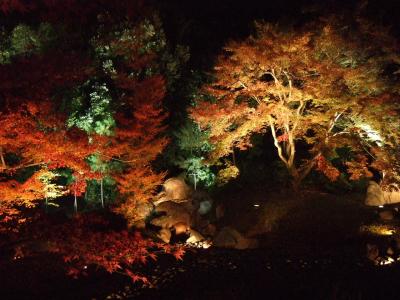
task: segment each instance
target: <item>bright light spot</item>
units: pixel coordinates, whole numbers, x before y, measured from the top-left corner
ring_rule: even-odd
[[[365,232],[370,234],[382,236],[386,236],[393,235],[396,231],[396,230],[386,225],[365,225],[360,228],[361,233],[362,232]]]
[[[382,146],[383,144],[383,139],[381,135],[369,125],[367,124],[361,124],[360,127],[366,134],[370,140],[371,140],[377,143],[378,146]]]
[[[212,243],[210,242],[204,242],[202,245],[203,248],[206,249],[207,249],[212,246]]]
[[[379,208],[384,208],[384,206],[383,205],[379,205]]]
[[[394,259],[390,257],[385,257],[387,258],[382,258],[382,260],[380,260],[379,265],[388,265],[394,263],[395,261]]]
[[[200,248],[207,249],[211,247],[212,246],[212,242],[208,240],[203,240],[205,241],[191,242],[185,242],[186,246],[194,248]]]
[[[259,207],[261,206],[258,204],[254,204],[253,206],[258,208]]]

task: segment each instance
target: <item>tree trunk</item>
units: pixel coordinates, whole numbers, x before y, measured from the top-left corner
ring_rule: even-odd
[[[103,184],[103,178],[101,178],[100,185],[101,199],[101,203],[103,209],[104,207],[104,199]]]
[[[6,165],[3,152],[3,148],[1,146],[0,149],[0,157],[2,168],[6,169],[7,166]]]
[[[74,197],[74,212],[76,215],[78,207],[77,206],[77,193],[76,188],[76,184],[75,182]]]
[[[235,148],[236,147],[232,146],[232,156],[233,164],[236,168],[236,161]]]
[[[289,172],[292,177],[291,183],[292,185],[293,191],[297,192],[298,191],[299,191],[300,186],[304,179],[306,178],[313,168],[315,164],[315,160],[320,154],[319,152],[317,155],[313,157],[310,161],[299,170],[293,165],[291,169],[289,169]]]
[[[288,170],[291,177],[291,187],[294,192],[298,192],[299,190],[302,179],[298,171],[295,166],[291,166]]]

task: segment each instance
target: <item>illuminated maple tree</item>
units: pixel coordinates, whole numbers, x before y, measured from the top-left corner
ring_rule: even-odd
[[[24,213],[44,199],[48,205],[48,200],[69,194],[74,200],[74,210],[78,212],[78,200],[86,191],[88,182],[100,181],[102,186],[104,177],[113,178],[119,192],[117,201],[112,209],[125,217],[129,226],[134,224],[137,214],[137,204],[150,200],[166,174],[155,172],[151,164],[167,143],[163,134],[166,114],[162,104],[170,78],[163,74],[168,71],[171,78],[177,74],[174,65],[168,63],[172,58],[166,54],[166,43],[157,20],[144,17],[132,20],[138,6],[136,1],[121,1],[117,3],[106,1],[93,1],[84,5],[79,1],[72,0],[61,3],[45,0],[36,2],[12,0],[0,2],[0,11],[30,16],[37,19],[39,26],[20,24],[0,32],[4,42],[0,46],[0,170],[0,225],[26,223]],[[36,228],[37,220],[22,228],[30,239],[39,235],[47,242],[47,250],[61,254],[71,269],[71,276],[84,270],[84,266],[93,265],[99,266],[110,272],[123,272],[135,280],[147,280],[132,271],[131,266],[154,256],[154,250],[172,254],[180,260],[184,253],[183,249],[157,243],[127,231],[93,230],[96,215],[89,215],[84,223],[78,213],[71,221],[64,223],[56,228],[52,226]],[[55,181],[61,172],[65,177],[61,186]],[[103,205],[103,188],[100,195]],[[40,219],[52,218],[50,214]]]
[[[397,42],[383,29],[359,20],[350,26],[338,18],[329,18],[317,23],[313,23],[298,29],[283,29],[270,24],[256,23],[257,33],[244,41],[230,42],[218,58],[214,71],[215,81],[203,87],[203,93],[213,96],[201,101],[189,111],[192,117],[203,128],[209,130],[211,141],[216,145],[208,159],[214,163],[234,152],[234,148],[245,149],[251,146],[250,137],[255,133],[270,131],[280,160],[286,167],[292,179],[292,183],[295,190],[315,165],[332,179],[339,175],[321,155],[329,157],[335,148],[345,145],[356,146],[355,140],[368,134],[368,128],[381,135],[385,141],[398,139],[399,122],[395,121],[388,127],[377,119],[390,115],[395,120],[398,91],[392,80],[394,72],[388,73],[386,68],[399,62]],[[309,155],[299,160],[296,150],[298,140],[308,143]],[[381,98],[386,99],[385,106],[377,106]],[[363,152],[359,143],[354,152]],[[359,178],[362,174],[353,173],[352,178]],[[364,175],[371,175],[365,170]]]
[[[138,203],[150,201],[154,194],[155,189],[161,184],[164,177],[163,173],[157,174],[152,169],[151,163],[166,145],[167,141],[161,134],[166,129],[163,125],[166,115],[163,111],[162,104],[166,91],[166,81],[159,73],[148,75],[141,79],[140,73],[156,66],[156,49],[149,49],[145,41],[132,38],[141,33],[148,25],[145,21],[144,25],[126,29],[122,36],[113,37],[109,47],[111,56],[114,60],[108,59],[114,67],[111,77],[114,81],[119,104],[115,116],[115,127],[114,134],[110,136],[107,147],[102,149],[101,155],[106,160],[111,158],[123,164],[123,171],[114,173],[114,177],[123,200],[116,210],[124,215],[128,220],[129,224],[133,224],[137,216],[135,211]]]
[[[117,211],[122,212],[128,219],[134,218],[135,203],[150,200],[154,190],[161,182],[164,175],[154,173],[150,164],[166,145],[166,139],[161,136],[165,116],[162,107],[162,101],[166,92],[166,82],[157,64],[159,55],[166,47],[158,25],[145,17],[136,24],[129,21],[138,5],[133,1],[123,1],[117,5],[92,3],[77,13],[78,1],[68,1],[58,6],[52,1],[31,4],[25,1],[3,1],[1,8],[4,12],[16,11],[26,15],[41,9],[39,19],[54,22],[41,25],[37,29],[21,24],[9,31],[10,38],[5,37],[5,46],[0,49],[1,59],[0,91],[3,105],[0,112],[0,123],[3,129],[0,134],[0,165],[3,182],[10,190],[3,189],[3,194],[10,200],[17,189],[11,190],[14,185],[8,184],[17,171],[29,168],[33,174],[41,170],[55,170],[61,168],[70,170],[73,179],[66,188],[74,197],[74,205],[77,210],[77,198],[84,193],[88,180],[99,180],[102,186],[104,176],[114,176],[121,195],[121,204]],[[58,24],[52,17],[53,13],[62,15],[79,14],[83,19],[67,18],[62,22],[67,23],[63,34],[70,34],[76,22],[89,22],[94,15],[98,28],[89,27],[86,33],[93,34],[87,49],[92,49],[94,56],[90,59],[85,47],[82,52],[72,51],[67,44],[62,44],[60,50],[51,45],[44,47],[48,35],[41,34],[43,26],[56,32]],[[106,165],[111,162],[120,163],[118,170],[111,170]],[[72,36],[71,43],[83,43],[75,40],[79,33]],[[62,42],[55,32],[53,42]],[[100,195],[104,207],[103,188]],[[98,166],[92,165],[94,156]],[[126,14],[128,19],[122,18]],[[113,14],[116,9],[119,13]]]

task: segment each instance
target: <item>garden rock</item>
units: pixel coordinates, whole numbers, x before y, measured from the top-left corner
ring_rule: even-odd
[[[400,191],[397,185],[393,184],[383,190],[380,185],[374,181],[370,181],[367,190],[367,194],[365,202],[366,206],[382,206],[388,204],[393,204],[400,203]]]
[[[149,202],[138,202],[135,207],[135,215],[131,223],[134,227],[142,229],[145,228],[145,222],[146,218],[150,215],[154,208],[153,204]]]
[[[244,249],[258,248],[258,241],[255,239],[250,239],[245,237],[239,232],[237,230],[230,227],[223,227],[216,235],[213,241],[214,246],[219,247],[225,248]]]
[[[378,183],[374,181],[369,181],[365,203],[365,205],[370,206],[379,206],[384,205],[384,199],[382,190]]]
[[[208,200],[200,202],[199,209],[198,208],[198,213],[203,216],[204,215],[208,214],[211,210],[212,206],[212,202]]]
[[[383,194],[385,204],[393,204],[400,203],[400,191],[397,189],[392,189],[394,190],[385,191],[384,189]]]
[[[394,246],[397,251],[400,251],[400,236],[399,234],[395,234],[393,237],[394,242]]]
[[[171,238],[171,231],[169,229],[163,228],[159,231],[159,232],[157,236],[165,243],[169,243]]]
[[[172,228],[175,224],[179,223],[183,223],[190,227],[192,223],[192,214],[190,206],[176,203],[171,201],[167,201],[162,203],[155,208],[156,214],[162,215],[153,219],[149,222],[153,225],[162,227],[163,228]]]
[[[374,244],[369,244],[369,242],[366,246],[366,255],[367,259],[375,263],[377,260],[379,256],[379,250],[378,246]]]
[[[190,229],[190,235],[188,239],[186,240],[186,244],[193,247],[204,248],[209,248],[211,245],[210,241],[207,240],[203,235],[196,231],[197,230]]]
[[[180,203],[181,202],[186,202],[191,196],[192,191],[190,187],[185,183],[184,179],[177,177],[172,177],[165,181],[163,185],[163,190],[158,194],[154,203],[156,206],[164,202],[169,201]]]
[[[210,223],[201,230],[204,235],[207,236],[211,236],[211,237],[215,236],[217,229],[215,225]]]
[[[391,210],[384,210],[379,212],[379,216],[381,219],[386,221],[393,220],[394,216],[393,211]]]

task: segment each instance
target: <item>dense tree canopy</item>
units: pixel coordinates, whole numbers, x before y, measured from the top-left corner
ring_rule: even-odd
[[[398,86],[394,80],[399,65],[398,45],[383,28],[378,28],[360,20],[350,24],[334,18],[329,18],[320,22],[307,25],[302,28],[282,28],[269,24],[257,23],[257,34],[244,41],[232,42],[225,47],[224,53],[220,55],[214,70],[215,81],[203,87],[204,93],[211,95],[212,99],[201,100],[198,105],[191,109],[191,116],[201,127],[210,131],[211,141],[216,145],[208,160],[215,162],[233,152],[234,148],[245,149],[251,146],[250,139],[254,133],[270,130],[280,159],[288,170],[296,187],[310,171],[315,166],[333,180],[340,174],[327,160],[332,155],[335,148],[349,145],[353,151],[362,155],[367,153],[362,144],[375,133],[375,139],[368,145],[368,149],[375,146],[394,149],[399,138],[398,133]],[[372,175],[367,169],[359,167],[366,162],[363,156],[357,156],[352,163],[348,163],[349,169],[358,169],[356,177]],[[298,162],[296,153],[298,141],[307,142],[309,149],[309,156]],[[387,120],[391,122],[383,123],[378,118]]]
[[[82,200],[100,202],[104,208],[106,195],[108,208],[124,216],[129,227],[136,221],[136,205],[151,200],[157,187],[162,183],[165,173],[154,170],[151,164],[166,145],[164,122],[167,114],[162,104],[168,89],[179,76],[179,59],[170,51],[157,14],[149,14],[135,1],[122,1],[112,6],[106,1],[91,2],[88,8],[75,1],[68,1],[61,6],[52,1],[39,1],[33,4],[23,1],[2,1],[0,9],[6,14],[20,14],[21,18],[29,16],[35,19],[30,23],[11,24],[1,28],[0,65],[0,177],[0,228],[18,230],[17,225],[27,221],[25,217],[28,208],[32,208],[44,201],[47,209],[48,204],[67,207],[62,201],[73,195],[75,213],[79,210]],[[82,233],[89,229],[79,228],[87,225],[76,221],[76,231],[69,232],[71,245],[77,240],[86,241],[85,245],[72,246],[82,258],[82,264],[98,264],[111,272],[121,269],[122,257],[100,262],[100,257],[113,254],[109,244],[103,246],[104,254],[96,252],[105,240],[118,240],[129,253],[125,255],[126,267],[134,262],[132,251],[139,257],[146,247],[157,247],[157,244],[144,242],[141,237],[117,232],[87,232],[84,240],[76,237],[77,232]],[[51,239],[55,240],[57,252],[67,255],[66,244],[62,247],[61,240],[49,233]],[[133,278],[137,278],[126,268],[126,273]],[[185,49],[181,48],[177,53],[184,55]]]
[[[44,243],[47,251],[62,255],[73,276],[93,264],[111,272],[122,271],[133,279],[146,282],[145,278],[133,272],[132,264],[144,262],[156,253],[170,253],[181,259],[184,249],[143,238],[135,230],[135,225],[144,223],[141,207],[154,207],[152,201],[166,176],[183,173],[194,189],[220,186],[239,176],[238,151],[251,149],[254,136],[271,134],[277,158],[285,168],[295,190],[314,168],[333,182],[345,172],[350,180],[372,177],[374,171],[380,171],[386,185],[400,181],[399,144],[400,133],[399,43],[386,29],[361,18],[329,17],[290,26],[274,25],[265,21],[256,22],[252,36],[227,43],[219,57],[211,57],[210,51],[223,43],[221,38],[212,37],[213,45],[204,45],[205,35],[193,49],[180,45],[196,28],[194,20],[182,21],[173,45],[164,31],[161,15],[143,1],[15,0],[0,0],[0,235],[29,238]],[[240,34],[223,33],[237,38],[252,30],[249,22],[244,30],[238,22],[236,26]],[[216,62],[212,73],[203,72]],[[190,50],[198,57],[190,62]],[[58,212],[62,217],[55,221],[51,219]],[[207,46],[207,55],[198,55]],[[226,2],[218,9],[225,10]]]

